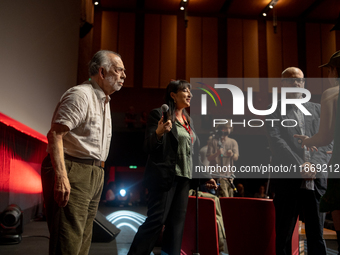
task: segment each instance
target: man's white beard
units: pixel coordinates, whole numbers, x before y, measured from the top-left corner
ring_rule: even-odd
[[[122,88],[121,87],[118,83],[118,81],[113,81],[113,76],[108,76],[104,78],[110,83],[110,87],[111,85],[114,91],[118,91]]]

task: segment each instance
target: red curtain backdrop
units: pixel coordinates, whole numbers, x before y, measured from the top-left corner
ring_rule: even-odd
[[[0,112],[0,198],[0,212],[4,210],[9,204],[16,204],[20,206],[22,210],[38,207],[42,202],[42,190],[40,170],[41,164],[43,159],[47,154],[46,150],[47,146],[47,138],[38,132],[26,126],[21,123],[10,118]],[[25,218],[31,218],[27,214]]]

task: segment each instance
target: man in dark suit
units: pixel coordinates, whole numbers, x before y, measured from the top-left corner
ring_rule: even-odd
[[[291,166],[291,173],[283,173],[279,176],[275,176],[272,182],[275,193],[274,203],[275,207],[276,223],[276,255],[285,255],[292,254],[291,247],[291,242],[294,228],[299,214],[304,218],[306,230],[307,244],[308,253],[312,255],[326,255],[326,246],[323,237],[323,227],[325,218],[325,214],[319,212],[319,204],[321,196],[325,193],[327,185],[327,172],[312,172],[313,167],[324,169],[331,157],[325,152],[332,149],[332,144],[324,147],[319,147],[317,151],[309,151],[305,148],[301,148],[301,141],[293,137],[296,134],[306,135],[310,137],[318,132],[320,117],[320,105],[315,103],[309,102],[302,104],[312,115],[304,115],[300,109],[294,105],[287,105],[287,110],[286,115],[281,115],[281,106],[280,101],[276,110],[267,119],[276,119],[276,121],[266,123],[267,132],[272,153],[272,166]],[[304,88],[305,81],[303,73],[300,69],[293,67],[288,67],[282,74],[282,78],[281,83],[283,87],[293,87]],[[287,98],[295,99],[302,98],[301,93],[288,93]],[[281,123],[285,119],[285,125],[290,127],[284,127]]]

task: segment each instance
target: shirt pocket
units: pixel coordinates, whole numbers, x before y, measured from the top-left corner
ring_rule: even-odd
[[[98,143],[101,141],[102,137],[102,125],[103,125],[101,116],[99,115],[101,114],[93,114],[90,118],[90,137],[89,137],[92,142]]]

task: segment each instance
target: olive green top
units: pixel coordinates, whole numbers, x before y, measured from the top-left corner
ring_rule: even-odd
[[[192,169],[191,141],[191,137],[189,133],[182,125],[178,120],[175,121],[178,134],[178,146],[176,168],[176,175],[178,176],[185,177],[190,179],[192,178],[191,167]],[[192,131],[193,138],[193,142],[195,142],[196,138],[195,134]]]

